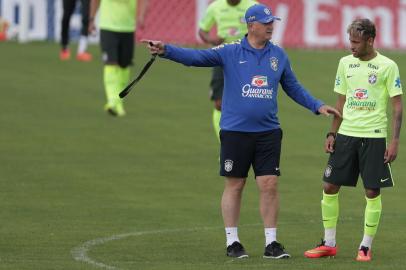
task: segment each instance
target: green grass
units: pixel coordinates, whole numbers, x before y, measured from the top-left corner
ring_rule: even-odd
[[[289,99],[282,91],[279,97],[280,118],[284,132],[280,185],[281,205],[278,238],[293,256],[289,261],[262,260],[263,244],[263,230],[260,224],[257,190],[251,175],[244,194],[241,218],[240,236],[251,257],[247,260],[233,261],[224,256],[224,232],[219,206],[224,181],[218,175],[218,145],[211,127],[212,104],[208,100],[209,69],[187,67],[159,59],[126,100],[127,117],[118,119],[103,113],[104,95],[100,54],[97,47],[92,47],[96,60],[90,63],[60,62],[58,58],[58,45],[48,43],[32,43],[24,45],[13,43],[0,43],[1,132],[0,139],[0,269],[98,269],[97,265],[74,260],[71,251],[89,241],[99,239],[99,244],[87,246],[89,258],[102,266],[120,269],[275,269],[400,269],[406,262],[402,245],[406,240],[403,230],[406,219],[404,212],[405,177],[406,141],[403,135],[398,160],[392,165],[398,186],[383,191],[384,210],[378,234],[374,243],[374,262],[362,265],[353,260],[362,235],[364,203],[362,187],[342,190],[338,233],[339,255],[336,259],[308,260],[302,257],[303,251],[315,245],[323,234],[320,216],[321,178],[327,158],[323,151],[324,136],[329,129],[331,118],[315,116]],[[347,53],[343,51],[296,51],[288,51],[297,76],[314,95],[333,105],[336,98],[332,91],[338,59]],[[145,48],[137,47],[134,76],[149,58]],[[406,78],[406,58],[400,53],[385,53],[397,62],[401,70],[401,77]]]

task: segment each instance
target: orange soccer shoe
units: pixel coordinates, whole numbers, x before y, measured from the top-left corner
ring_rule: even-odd
[[[356,258],[357,261],[368,262],[366,261],[371,261],[371,251],[368,247],[362,246],[361,247],[358,252],[358,254]]]
[[[337,251],[337,247],[335,247],[325,246],[325,242],[326,241],[322,240],[321,244],[317,246],[316,247],[316,248],[309,250],[304,253],[304,256],[308,258],[314,258],[329,257],[333,257],[336,255]]]
[[[70,53],[69,49],[63,49],[60,51],[59,58],[60,56],[60,60],[65,61],[70,59]]]
[[[76,55],[76,59],[79,61],[86,62],[88,62],[92,60],[92,56],[91,54],[87,52],[82,52],[84,53],[79,53]]]

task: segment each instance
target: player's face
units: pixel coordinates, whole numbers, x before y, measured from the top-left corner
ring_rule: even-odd
[[[349,35],[350,47],[351,51],[354,57],[358,58],[363,59],[368,57],[372,50],[371,51],[373,44],[373,40],[374,39],[370,38],[367,40],[363,39],[360,35],[355,34],[351,34]]]
[[[255,22],[253,25],[253,29],[258,39],[265,41],[270,40],[272,37],[273,29],[274,29],[273,25],[273,21],[265,24],[263,23]]]

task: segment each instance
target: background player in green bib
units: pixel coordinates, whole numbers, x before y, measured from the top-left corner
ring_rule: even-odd
[[[256,3],[256,1],[250,0],[217,0],[212,3],[208,7],[205,15],[199,23],[199,36],[204,42],[214,46],[224,43],[228,43],[242,38],[247,32],[246,23],[244,17],[245,13],[248,8]],[[221,114],[221,107],[223,88],[224,84],[223,69],[220,67],[214,67],[212,71],[212,76],[210,84],[211,92],[210,98],[214,101],[213,120],[213,125],[217,137],[219,140],[219,125]],[[214,37],[210,36],[210,31],[215,25],[217,28],[217,35]]]
[[[100,42],[104,64],[104,69],[103,76],[107,102],[104,109],[113,116],[125,116],[125,111],[123,106],[123,102],[119,97],[119,92],[128,84],[130,73],[129,67],[132,63],[134,48],[134,34],[136,27],[137,1],[140,11],[138,21],[141,27],[142,26],[147,5],[147,0],[91,0],[89,29],[91,33],[95,28],[94,19],[100,6],[99,22],[100,34]]]
[[[394,185],[390,167],[390,163],[394,161],[397,155],[402,118],[402,88],[398,68],[395,62],[377,52],[373,46],[376,33],[375,25],[369,19],[357,19],[351,23],[347,30],[351,46],[352,55],[344,57],[339,62],[334,91],[338,94],[337,109],[344,114],[342,119],[335,117],[332,123],[331,131],[327,135],[325,146],[326,152],[331,153],[324,175],[324,189],[321,203],[323,223],[325,230],[324,240],[315,248],[305,252],[305,257],[314,258],[336,255],[336,228],[339,210],[338,195],[341,186],[356,186],[359,174],[364,182],[366,204],[364,222],[364,235],[356,259],[360,261],[370,261],[372,240],[376,233],[382,209],[380,189],[384,187],[390,187]],[[387,118],[386,114],[388,99],[391,103],[393,112],[391,138],[388,145],[386,145],[387,130]]]

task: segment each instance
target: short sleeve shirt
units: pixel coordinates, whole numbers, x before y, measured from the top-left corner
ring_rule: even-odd
[[[217,35],[225,40],[226,43],[234,41],[242,38],[247,32],[247,28],[245,20],[245,13],[248,8],[256,3],[256,1],[250,0],[242,0],[238,5],[234,6],[229,5],[226,0],[217,0],[210,4],[206,11],[205,15],[199,24],[199,28],[208,33],[215,24],[217,28]]]
[[[402,94],[402,87],[397,64],[392,60],[378,53],[377,56],[368,61],[363,61],[350,55],[342,58],[339,63],[336,77],[334,91],[347,97],[343,110],[343,119],[338,132],[344,135],[357,137],[376,138],[387,137],[387,106],[389,98]]]

